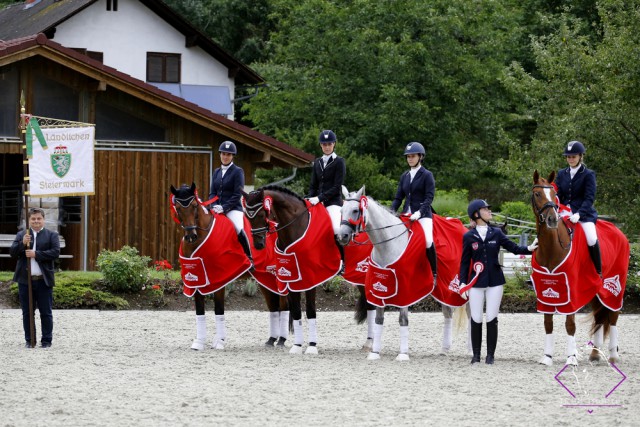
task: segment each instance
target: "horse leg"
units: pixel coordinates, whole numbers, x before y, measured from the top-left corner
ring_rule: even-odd
[[[363,323],[366,319],[367,325],[367,338],[364,344],[362,345],[361,350],[367,352],[371,351],[373,340],[373,330],[375,319],[375,307],[366,301],[365,286],[356,286],[359,292],[359,296],[356,303],[356,310],[354,317],[358,324]]]
[[[290,316],[288,300],[287,296],[278,296],[279,306],[279,336],[278,341],[276,345],[277,348],[283,350],[285,347],[285,343],[288,338],[289,334],[289,322]]]
[[[214,293],[214,308],[215,314],[216,334],[213,340],[212,344],[212,348],[219,350],[224,350],[225,346],[226,333],[225,322],[224,310],[225,288],[222,288],[215,292]]]
[[[618,353],[618,338],[617,321],[619,316],[619,312],[615,311],[610,311],[608,316],[609,326],[609,363],[616,363],[620,361],[620,357]]]
[[[302,354],[302,345],[304,341],[303,334],[301,307],[301,294],[298,292],[289,292],[288,297],[289,305],[291,313],[291,317],[293,321],[294,343],[290,349],[290,354]]]
[[[370,352],[367,357],[368,360],[376,360],[380,359],[380,353],[382,342],[382,338],[384,318],[384,307],[376,307],[375,312],[375,320],[373,338],[372,348]]]
[[[305,292],[306,314],[307,317],[309,344],[304,354],[318,355],[317,344],[316,302],[316,287]]]
[[[576,327],[575,322],[575,314],[571,314],[566,316],[565,326],[567,334],[567,359],[565,365],[578,366],[576,345],[575,336]]]
[[[197,290],[194,295],[194,302],[196,313],[196,338],[192,341],[191,349],[201,351],[205,349],[206,342],[207,336],[207,332],[205,312],[205,303],[204,296]]]
[[[552,358],[554,351],[553,321],[553,314],[544,314],[545,339],[544,352],[543,356],[538,363],[550,366],[553,364]]]
[[[444,318],[444,323],[442,345],[440,353],[442,355],[446,355],[450,351],[452,344],[453,318],[453,308],[449,306],[442,304],[441,307]]]
[[[408,313],[408,307],[404,307],[400,309],[399,315],[400,335],[400,351],[397,357],[396,356],[396,361],[409,361],[409,346],[408,342],[409,338]]]
[[[273,348],[279,336],[279,318],[278,295],[270,291],[263,286],[259,286],[261,292],[265,300],[267,307],[269,311],[269,324],[270,334],[268,339],[265,343],[265,348]]]

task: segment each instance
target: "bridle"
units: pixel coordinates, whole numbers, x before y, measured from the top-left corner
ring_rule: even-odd
[[[257,200],[253,205],[248,205],[245,197],[242,201],[244,211],[247,218],[251,220],[254,219],[261,210],[265,210],[265,225],[261,227],[251,228],[251,232],[252,236],[266,235],[276,233],[288,227],[298,220],[303,215],[308,212],[308,208],[306,208],[292,219],[291,221],[284,225],[280,226],[277,222],[272,219],[271,220],[272,214],[273,198],[269,196],[265,196],[263,192],[262,195],[261,200]]]
[[[550,227],[547,223],[547,219],[549,218],[549,214],[545,216],[545,212],[550,209],[553,209],[553,211],[558,217],[558,207],[555,203],[551,201],[547,201],[545,204],[538,208],[535,202],[533,193],[531,197],[531,202],[534,210],[535,210],[539,220],[539,223],[546,223],[548,228],[556,228],[558,227]],[[548,189],[553,189],[554,186],[537,184],[533,186],[533,189],[537,188]]]
[[[366,230],[368,206],[368,200],[366,196],[362,195],[359,199],[355,197],[346,198],[345,201],[355,201],[359,203],[358,216],[354,219],[350,218],[347,220],[341,220],[340,224],[349,227],[352,231],[351,243],[355,245],[363,245],[370,244],[374,246],[394,240],[409,232],[409,227],[404,223],[397,224],[376,228],[372,228],[368,230],[369,232],[381,230],[394,227],[401,225],[405,226],[403,232],[393,237],[374,243],[369,239],[364,242],[357,242],[354,237]]]
[[[206,206],[217,200],[217,197],[206,202],[202,202],[199,197],[196,190],[193,195],[181,199],[172,194],[170,197],[171,215],[173,220],[184,229],[186,235],[193,230],[209,231],[214,221],[210,222],[206,229],[197,225],[199,216],[200,208],[202,209],[204,215],[209,215],[208,211]],[[192,225],[184,225],[184,224],[176,207],[177,204],[184,208],[194,207],[196,210],[194,219],[195,223]]]

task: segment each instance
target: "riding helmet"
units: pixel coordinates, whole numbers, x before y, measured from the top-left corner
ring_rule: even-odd
[[[225,141],[223,142],[222,142],[219,148],[219,152],[229,153],[234,155],[238,154],[237,153],[236,145],[233,142],[229,141]]]
[[[421,143],[417,142],[411,142],[409,143],[408,143],[405,149],[404,154],[405,156],[411,154],[420,154],[423,156],[425,155],[425,151],[424,147]]]
[[[468,215],[471,220],[475,220],[475,214],[482,208],[488,208],[492,207],[484,200],[480,199],[475,199],[470,202],[467,209]]]
[[[579,141],[571,141],[566,145],[563,155],[565,155],[563,156],[584,154],[586,150],[584,145]]]
[[[336,143],[337,139],[336,135],[333,131],[329,130],[322,130],[319,136],[319,143],[321,144]]]

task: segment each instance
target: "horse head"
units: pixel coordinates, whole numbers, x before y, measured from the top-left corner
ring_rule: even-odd
[[[340,230],[337,236],[337,240],[341,245],[346,246],[351,240],[354,234],[364,230],[365,226],[365,216],[367,200],[365,194],[365,185],[359,191],[350,193],[345,186],[342,186],[342,190],[344,201],[341,211],[341,221]]]
[[[549,229],[557,229],[559,220],[558,207],[555,202],[556,198],[556,191],[552,184],[555,177],[555,172],[551,172],[547,180],[541,177],[536,169],[533,176],[534,183],[531,200],[533,210],[536,217],[538,228],[543,224]]]
[[[266,236],[269,229],[269,217],[271,209],[270,199],[265,203],[264,189],[259,189],[248,193],[242,191],[243,197],[243,207],[245,215],[248,219],[251,226],[251,232],[253,237],[254,247],[259,250],[263,249],[266,244]]]
[[[191,186],[184,184],[177,189],[171,184],[171,208],[174,219],[184,230],[184,234],[183,238],[187,243],[192,244],[198,240],[198,231],[204,231],[203,222],[209,214],[207,210],[201,203],[198,197],[195,183],[192,183]]]

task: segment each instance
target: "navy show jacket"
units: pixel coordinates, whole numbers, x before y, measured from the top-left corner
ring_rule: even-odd
[[[597,218],[597,212],[593,205],[596,194],[596,176],[595,172],[589,169],[582,163],[572,180],[569,168],[559,170],[555,181],[557,188],[557,195],[561,203],[570,206],[572,213],[579,213],[581,222],[596,222]]]
[[[431,205],[435,195],[435,180],[432,173],[421,165],[412,181],[409,171],[405,172],[401,177],[396,194],[391,207],[392,211],[397,211],[402,202],[402,200],[406,198],[402,213],[407,213],[410,207],[412,213],[420,211],[421,217],[432,218],[432,210]]]
[[[244,171],[233,163],[227,170],[223,178],[221,168],[217,168],[212,175],[209,200],[218,195],[218,200],[211,205],[221,205],[225,214],[233,210],[238,210],[242,211],[241,197],[244,186]]]
[[[60,248],[59,233],[44,228],[37,233],[36,240],[36,254],[35,259],[41,270],[46,286],[51,287],[55,285],[54,272],[55,274],[54,261],[60,256]],[[21,230],[17,234],[10,248],[10,256],[17,259],[16,270],[12,281],[22,284],[28,284],[27,269],[27,264],[31,259],[26,257],[23,241],[26,230]]]
[[[309,192],[307,198],[314,197],[318,197],[319,201],[325,206],[329,206],[333,205],[342,206],[342,201],[341,188],[344,182],[344,178],[346,173],[346,167],[344,158],[338,156],[329,158],[326,168],[321,157],[314,161]]]

